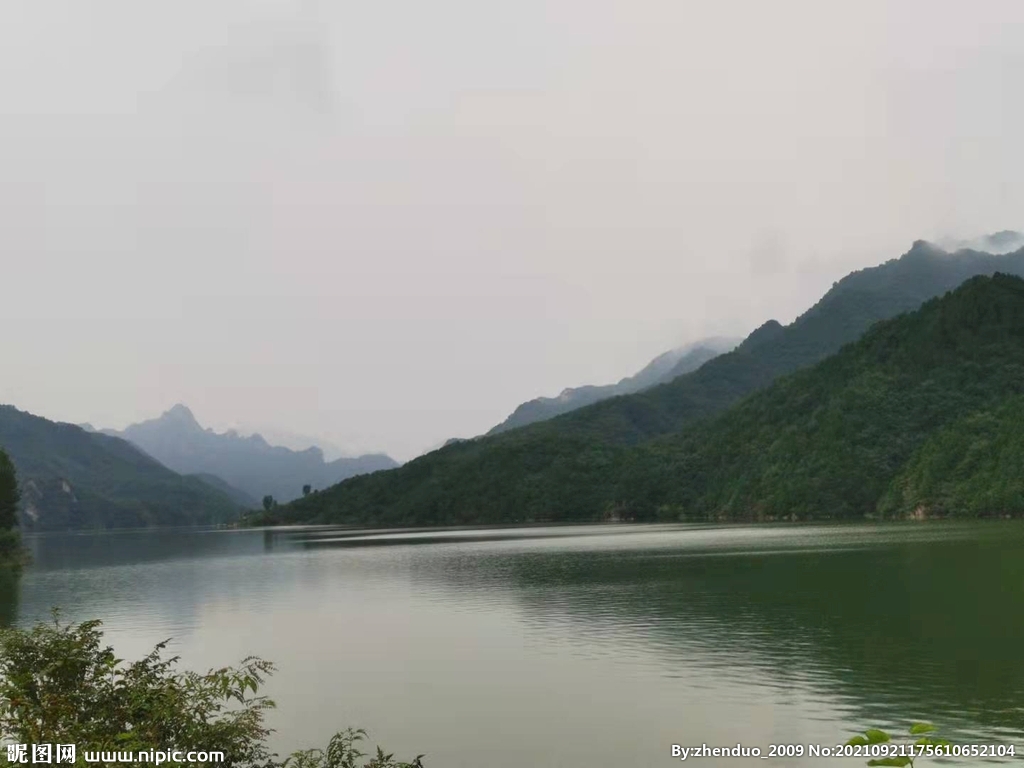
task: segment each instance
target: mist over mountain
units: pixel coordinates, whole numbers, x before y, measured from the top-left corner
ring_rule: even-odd
[[[659,355],[633,376],[623,378],[617,384],[598,386],[593,385],[565,389],[559,396],[551,398],[545,397],[536,398],[520,405],[500,424],[489,430],[487,434],[491,435],[551,418],[615,396],[636,393],[695,370],[709,360],[736,347],[740,340],[720,337],[712,337],[673,349]]]
[[[947,239],[939,241],[939,245],[947,251],[970,250],[985,252],[995,254],[1006,254],[1024,248],[1024,233],[1012,230],[1003,230],[998,232],[967,240]]]
[[[202,427],[187,406],[177,404],[157,418],[131,425],[122,431],[104,430],[105,434],[123,437],[169,468],[184,474],[214,475],[253,500],[269,495],[282,502],[298,498],[306,484],[320,490],[352,476],[398,467],[398,463],[385,454],[369,454],[326,461],[320,448],[314,446],[298,451],[271,445],[259,434],[244,436],[235,431],[220,433]]]
[[[27,530],[57,530],[190,525],[233,522],[243,507],[221,488],[223,481],[208,483],[198,477],[185,477],[171,470],[123,439],[86,430],[76,425],[54,422],[4,404],[0,409],[0,445],[9,455],[15,466],[22,495],[20,508],[22,527]]]

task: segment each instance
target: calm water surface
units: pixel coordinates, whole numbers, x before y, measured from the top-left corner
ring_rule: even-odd
[[[624,767],[677,765],[670,744],[834,744],[869,726],[898,727],[913,719],[931,720],[957,741],[1014,744],[1024,751],[1024,525],[1010,523],[792,527],[637,526],[391,533],[296,529],[284,531],[179,531],[40,536],[30,539],[35,563],[0,598],[1,617],[23,627],[41,619],[57,604],[74,620],[100,617],[120,655],[138,656],[168,636],[186,666],[201,669],[234,663],[250,653],[272,659],[279,668],[268,689],[280,708],[271,715],[279,751],[323,744],[338,728],[354,724],[403,758],[426,752],[428,768]],[[778,766],[830,764],[807,758],[770,761]],[[750,760],[704,759],[700,765],[764,764]],[[839,760],[831,764],[863,765],[863,760]]]

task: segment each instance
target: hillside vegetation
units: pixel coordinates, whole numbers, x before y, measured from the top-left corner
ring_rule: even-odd
[[[28,530],[51,530],[221,523],[236,519],[240,509],[226,494],[196,478],[179,476],[123,439],[88,432],[74,425],[54,422],[5,405],[0,407],[0,445],[9,455],[16,469],[21,492],[21,526]]]
[[[653,443],[632,454],[616,491],[622,504],[644,516],[708,519],[835,518],[910,514],[995,515],[1024,513],[1024,489],[1014,463],[1024,458],[1021,424],[1024,387],[1024,281],[1014,276],[977,277],[942,299],[931,300],[919,311],[876,326],[862,339],[816,367],[789,376],[715,420],[678,437]]]
[[[916,452],[888,489],[880,504],[880,511],[886,514],[908,513],[919,509],[924,513],[953,514],[974,516],[1000,513],[1019,514],[1024,504],[1024,396],[1015,396],[995,407],[978,410],[933,433]]]

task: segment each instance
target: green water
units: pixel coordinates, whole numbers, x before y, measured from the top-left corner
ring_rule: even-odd
[[[867,726],[897,727],[913,718],[933,721],[958,742],[1024,745],[1024,524],[1002,522],[982,524],[912,524],[871,527],[781,526],[777,527],[633,526],[347,535],[328,530],[252,531],[180,531],[31,537],[34,563],[0,598],[0,617],[23,626],[45,617],[55,604],[73,619],[101,617],[119,653],[138,656],[162,638],[193,668],[220,666],[254,653],[278,663],[269,691],[279,704],[271,719],[280,751],[322,744],[340,726],[360,726],[401,757],[426,752],[428,768],[614,767],[675,765],[670,745],[834,745]],[[775,765],[864,765],[864,761],[793,758],[767,761]],[[704,758],[700,765],[753,765],[755,760]]]

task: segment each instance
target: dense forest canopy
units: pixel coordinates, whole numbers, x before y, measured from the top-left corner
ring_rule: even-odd
[[[699,518],[826,517],[849,518],[877,515],[935,514],[994,515],[1024,512],[1024,494],[1014,471],[999,479],[999,473],[1024,458],[1024,432],[1014,431],[1024,390],[1024,281],[1015,277],[974,278],[954,293],[926,304],[920,311],[876,326],[860,341],[813,368],[785,378],[715,420],[679,436],[646,445],[629,485],[620,492],[641,510],[659,505]]]

